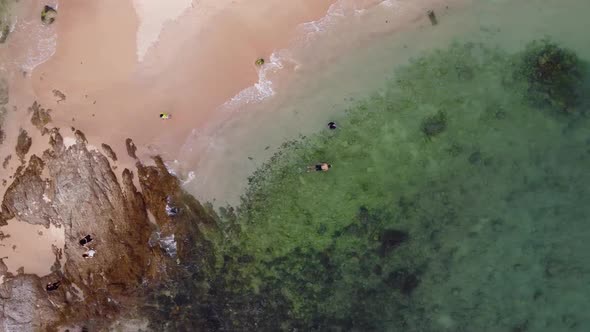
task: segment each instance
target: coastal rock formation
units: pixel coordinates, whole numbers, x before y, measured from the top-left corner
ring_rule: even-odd
[[[4,310],[0,314],[0,329],[7,331],[51,331],[59,328],[86,329],[90,331],[109,330],[108,326],[119,319],[139,319],[133,309],[141,299],[142,289],[165,281],[168,275],[172,275],[185,257],[193,254],[193,245],[202,234],[200,229],[215,225],[213,220],[196,200],[187,198],[181,191],[179,181],[167,171],[161,159],[156,158],[156,166],[137,165],[142,192],[138,192],[133,182],[133,172],[125,168],[122,175],[122,184],[118,182],[107,157],[97,151],[87,149],[85,135],[76,130],[76,144],[66,148],[58,128],[49,131],[50,148],[40,156],[32,155],[26,164],[19,168],[5,194],[0,215],[1,224],[15,217],[21,221],[47,226],[51,224],[65,229],[65,246],[63,251],[55,249],[56,259],[51,274],[42,278],[34,275],[8,273],[5,265],[0,263],[0,304]],[[92,241],[79,241],[89,235]],[[63,266],[59,259],[62,254],[65,259]],[[21,152],[18,157],[24,158],[27,152]],[[49,286],[58,281],[56,288]],[[173,204],[175,213],[170,213]]]

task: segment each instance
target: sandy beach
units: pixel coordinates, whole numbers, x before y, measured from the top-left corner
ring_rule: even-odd
[[[129,136],[138,145],[140,159],[158,153],[169,159],[178,159],[179,144],[192,129],[204,123],[216,108],[241,90],[255,83],[258,77],[254,61],[260,57],[267,57],[275,48],[285,46],[298,24],[319,18],[324,15],[331,1],[310,2],[303,4],[295,4],[275,13],[271,24],[262,18],[279,6],[279,2],[266,2],[254,11],[241,10],[253,6],[236,4],[228,8],[200,3],[198,8],[191,7],[175,22],[170,21],[165,25],[159,40],[139,63],[136,40],[139,23],[135,10],[129,1],[123,7],[119,1],[108,1],[91,4],[64,1],[60,6],[60,19],[57,25],[58,42],[55,55],[35,70],[32,77],[32,85],[39,102],[46,107],[52,107],[54,124],[59,127],[74,127],[85,132],[90,141],[98,141],[110,144],[118,155],[125,156],[123,142]],[[173,113],[173,119],[164,122],[157,116],[162,112]],[[67,98],[59,103],[53,93],[54,89],[62,92]],[[208,20],[215,20],[215,25],[207,24]]]

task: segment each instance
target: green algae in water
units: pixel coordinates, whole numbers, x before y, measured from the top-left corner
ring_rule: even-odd
[[[205,272],[197,263],[195,269],[209,277],[184,278],[181,287],[198,295],[189,321],[202,322],[208,330],[315,331],[347,330],[364,331],[586,331],[590,328],[588,279],[589,198],[590,120],[582,110],[561,118],[537,108],[529,100],[529,82],[519,73],[525,52],[515,55],[477,44],[456,45],[413,60],[409,65],[399,69],[385,91],[355,105],[338,121],[339,129],[285,143],[280,152],[250,178],[250,187],[239,207],[223,209],[219,221],[224,236],[215,241],[217,264],[215,270]],[[334,165],[329,172],[306,172],[307,165],[324,160]]]
[[[250,189],[230,224],[239,226],[239,234],[231,244],[236,256],[249,259],[233,259],[233,285],[233,296],[252,297],[267,304],[258,314],[248,316],[250,321],[275,329],[329,330],[333,329],[427,331],[587,330],[590,321],[586,313],[590,306],[588,299],[577,300],[574,293],[590,291],[584,281],[588,276],[583,243],[571,244],[571,239],[580,239],[590,231],[585,222],[590,212],[585,206],[590,194],[588,176],[590,124],[584,113],[565,119],[554,118],[530,105],[527,82],[506,81],[521,69],[513,59],[530,53],[530,48],[520,55],[511,55],[475,44],[456,45],[415,60],[397,73],[385,93],[360,103],[339,120],[340,129],[285,144],[282,151],[252,177]],[[306,164],[327,160],[335,167],[328,173],[305,173]],[[578,85],[582,79],[575,75],[575,81],[566,80],[565,84]],[[552,314],[543,314],[550,302]],[[574,270],[578,275],[561,275]]]
[[[587,68],[586,64],[581,61],[573,51],[562,47],[546,39],[538,41],[534,41],[528,45],[523,53],[521,62],[519,66],[518,74],[523,76],[528,84],[528,95],[530,100],[540,106],[544,104],[553,109],[563,112],[572,112],[578,105],[583,84],[584,75]]]

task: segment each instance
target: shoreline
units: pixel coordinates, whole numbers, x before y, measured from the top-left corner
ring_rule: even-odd
[[[218,179],[220,173],[201,167],[199,159],[206,158],[208,163],[219,164],[219,158],[210,159],[206,147],[201,146],[188,153],[185,146],[192,133],[202,134],[216,124],[234,123],[236,112],[248,106],[242,102],[235,109],[224,109],[225,103],[253,86],[260,77],[258,70],[268,70],[270,81],[282,90],[290,85],[289,80],[304,75],[322,66],[322,62],[307,61],[304,56],[309,43],[322,44],[321,35],[309,37],[322,28],[318,25],[325,24],[327,32],[340,20],[358,17],[382,5],[382,1],[365,1],[362,8],[341,2],[324,1],[322,6],[283,8],[278,13],[292,18],[283,29],[277,29],[266,21],[245,33],[252,38],[244,41],[233,39],[246,21],[257,21],[257,15],[267,15],[281,6],[279,2],[268,3],[263,7],[248,7],[243,1],[230,8],[220,9],[208,19],[217,23],[215,27],[202,22],[200,27],[192,26],[194,20],[200,13],[188,8],[177,21],[167,23],[159,36],[160,40],[150,51],[142,62],[137,61],[136,41],[139,18],[127,19],[134,9],[131,1],[114,16],[109,8],[120,3],[115,0],[108,0],[99,4],[86,5],[76,2],[61,3],[58,20],[51,28],[56,28],[59,36],[55,55],[36,68],[32,75],[14,76],[9,105],[16,108],[7,121],[20,124],[7,133],[7,140],[0,151],[11,149],[20,127],[26,130],[32,138],[33,144],[25,159],[48,148],[48,136],[44,136],[30,124],[31,113],[27,110],[35,100],[44,108],[49,108],[52,119],[50,126],[60,128],[66,145],[75,141],[74,129],[84,132],[90,151],[104,142],[113,149],[119,160],[111,162],[119,183],[123,183],[122,174],[125,167],[134,173],[133,182],[141,192],[135,162],[140,161],[145,165],[153,165],[152,156],[159,155],[163,157],[170,170],[176,173],[189,193],[194,195],[212,189],[206,185],[197,192],[190,190],[196,171],[198,180],[205,176]],[[281,72],[273,72],[270,61],[260,69],[251,62],[261,54],[278,54],[284,57]],[[119,50],[113,54],[96,52],[96,48],[88,47],[87,39],[94,34],[100,34],[99,38],[91,39],[93,46]],[[136,159],[128,155],[125,143],[125,138],[131,138],[138,149]],[[167,107],[174,116],[170,121],[162,121],[156,115]],[[258,38],[260,33],[255,29],[272,32],[270,37]],[[15,171],[14,157],[5,172]],[[176,52],[182,45],[191,51],[181,54]],[[208,198],[197,197],[204,201],[213,200],[215,191]],[[422,17],[420,6],[414,5],[419,11],[413,15]],[[183,36],[181,31],[190,31],[191,26],[195,31]],[[115,67],[105,70],[116,60],[120,60]],[[228,52],[224,47],[229,45],[236,51]],[[188,45],[184,45],[190,37],[195,37]],[[183,174],[182,167],[193,172]],[[118,20],[124,20],[125,24],[117,26]],[[299,15],[290,16],[297,8]],[[108,24],[113,24],[106,30],[102,29]],[[194,63],[193,56],[201,60]],[[244,175],[242,169],[235,174]],[[194,112],[195,107],[203,111]]]

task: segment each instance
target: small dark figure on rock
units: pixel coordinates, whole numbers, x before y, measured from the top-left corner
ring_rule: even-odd
[[[92,249],[91,249],[87,251],[82,255],[82,257],[87,259],[88,258],[93,258],[96,253],[96,250]]]
[[[61,283],[60,281],[57,281],[53,283],[48,283],[46,286],[46,290],[49,291],[53,291],[58,289]]]
[[[166,212],[168,216],[173,217],[177,215],[180,211],[181,210],[177,207],[171,206],[167,204],[166,207]]]
[[[88,243],[92,241],[94,239],[90,236],[92,235],[87,235],[84,237],[79,241],[80,245],[84,246]]]
[[[585,71],[585,65],[578,57],[575,52],[561,47],[546,39],[544,39],[528,44],[523,54],[522,62],[518,71],[528,83],[528,97],[534,103],[539,103],[559,111],[566,112],[571,112],[578,102],[580,95],[580,89],[582,85]]]

